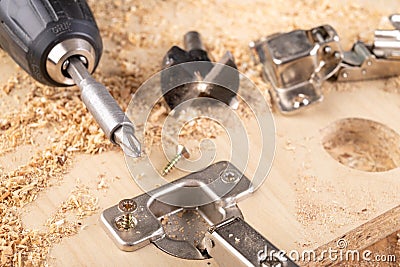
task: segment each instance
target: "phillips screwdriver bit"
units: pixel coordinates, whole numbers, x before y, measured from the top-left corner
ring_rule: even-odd
[[[140,157],[141,146],[134,134],[134,124],[129,120],[115,100],[104,85],[96,81],[90,74],[87,69],[79,58],[75,57],[69,59],[67,71],[81,91],[81,96],[82,100],[88,109],[109,139],[114,143],[119,145],[123,150],[125,154],[131,157]]]

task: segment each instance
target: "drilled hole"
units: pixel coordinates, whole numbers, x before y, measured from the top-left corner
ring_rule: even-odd
[[[335,122],[321,130],[323,147],[334,159],[344,165],[354,169],[370,172],[381,172],[391,170],[400,166],[400,135],[390,128],[380,123],[369,120],[357,118],[347,118]]]
[[[182,210],[176,213],[164,216],[160,219],[165,232],[167,236],[171,239],[176,240],[187,241],[196,247],[198,246],[204,237],[205,233],[209,227],[203,216],[196,210],[192,210]]]

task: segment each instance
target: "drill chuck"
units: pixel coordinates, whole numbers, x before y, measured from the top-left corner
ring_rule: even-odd
[[[67,73],[65,65],[68,58],[75,56],[80,57],[90,72],[94,71],[100,59],[102,52],[102,42],[99,31],[92,13],[85,0],[3,0],[0,3],[0,45],[24,70],[41,83],[54,86],[65,86],[75,84]]]
[[[67,71],[67,68],[69,64],[69,59],[75,57],[79,58],[91,74],[94,70],[96,62],[96,54],[95,50],[91,44],[87,40],[76,38],[72,39],[67,39],[53,47],[48,56],[46,62],[46,70],[50,78],[54,81],[60,84],[70,85],[74,85],[75,83],[70,77]]]

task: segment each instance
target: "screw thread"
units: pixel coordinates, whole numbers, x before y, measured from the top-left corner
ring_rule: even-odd
[[[125,230],[127,231],[135,227],[135,225],[133,217],[134,216],[130,213],[126,213],[128,214],[124,214],[118,217],[115,222],[118,229],[121,230]]]
[[[163,170],[162,174],[160,175],[164,176],[166,175],[172,170],[182,157],[182,154],[177,154],[168,164]]]

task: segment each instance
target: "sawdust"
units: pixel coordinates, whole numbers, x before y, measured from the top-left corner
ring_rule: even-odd
[[[390,93],[394,93],[399,94],[400,92],[400,77],[393,77],[391,78],[386,80],[384,84],[385,85],[383,89],[383,90]]]
[[[361,198],[351,193],[351,188],[341,187],[320,179],[314,176],[307,176],[299,175],[296,179],[295,183],[297,196],[296,201],[296,214],[297,220],[304,226],[311,230],[306,233],[306,238],[300,246],[306,248],[315,248],[317,244],[316,240],[321,240],[318,236],[323,233],[326,241],[336,238],[334,234],[337,229],[343,228],[357,221],[367,220],[373,215],[377,208],[377,199],[371,197],[367,194]]]
[[[0,266],[46,266],[46,260],[50,249],[53,244],[60,242],[64,238],[76,234],[81,228],[81,220],[86,217],[91,215],[98,211],[97,198],[92,195],[88,188],[78,183],[77,187],[72,191],[67,199],[50,218],[46,223],[46,231],[41,231],[30,229],[26,229],[22,224],[20,211],[17,205],[11,207],[7,207],[7,201],[0,202],[0,208],[2,216],[0,231],[0,250],[1,254],[0,261]]]
[[[313,1],[292,1],[288,10],[289,4],[256,1],[251,5],[240,2],[211,5],[206,1],[136,1],[130,0],[98,1],[90,0],[89,2],[95,14],[105,42],[104,59],[95,78],[106,85],[123,108],[128,106],[131,94],[148,78],[159,69],[159,61],[171,45],[180,43],[185,30],[167,25],[172,22],[153,10],[162,10],[164,16],[169,16],[167,6],[173,6],[180,10],[205,9],[210,14],[219,14],[230,26],[228,30],[216,24],[213,16],[190,19],[190,12],[186,12],[188,17],[176,18],[186,21],[191,29],[196,29],[203,33],[204,42],[212,58],[220,58],[228,49],[233,53],[240,71],[252,80],[263,92],[268,100],[270,85],[261,78],[261,66],[255,66],[250,57],[247,42],[278,31],[286,31],[298,28],[310,28],[323,23],[329,23],[337,29],[345,47],[349,47],[359,37],[367,38],[365,32],[376,28],[384,14],[375,9],[368,9],[357,3],[350,3],[346,6],[326,0],[317,4]],[[67,220],[63,212],[73,212],[77,219],[92,215],[96,210],[96,200],[84,187],[78,186],[47,225],[47,232],[41,232],[31,229],[26,229],[22,224],[20,215],[23,207],[35,200],[40,192],[50,185],[50,181],[60,179],[68,170],[76,153],[98,154],[113,148],[79,98],[79,91],[76,87],[64,88],[56,88],[43,86],[34,81],[25,74],[20,71],[10,77],[7,83],[3,84],[2,91],[17,101],[19,105],[2,113],[0,117],[0,156],[5,156],[24,144],[37,145],[34,135],[36,128],[54,133],[42,149],[30,158],[28,162],[9,172],[5,172],[0,167],[0,262],[2,266],[47,266],[46,259],[53,243],[58,241],[63,237],[73,235],[79,231],[79,222]],[[207,134],[218,135],[205,121],[201,121],[195,126],[195,131],[187,130],[186,134],[199,134],[207,128]],[[312,214],[308,220],[315,222],[326,215],[325,207],[310,207],[321,212]],[[243,23],[251,25],[253,29],[247,32],[237,31]],[[394,79],[388,81],[388,89],[398,87],[398,80]],[[262,9],[275,10],[275,17],[263,14]],[[159,127],[149,131],[152,138],[159,136]],[[134,50],[147,51],[144,57],[128,52]],[[337,85],[337,90],[349,90],[345,85]],[[110,64],[112,71],[103,71]],[[151,28],[166,29],[155,32]],[[25,96],[20,97],[19,92],[26,92]],[[159,112],[159,117],[165,114],[164,110]],[[4,53],[0,51],[0,57],[5,57]],[[330,217],[326,217],[325,222],[329,221]]]

